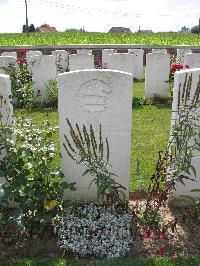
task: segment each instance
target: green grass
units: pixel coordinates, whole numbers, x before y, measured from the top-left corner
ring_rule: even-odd
[[[26,38],[26,34],[22,33],[9,33],[0,34],[0,45],[10,46],[13,45],[53,45],[76,44],[139,44],[162,45],[191,45],[198,46],[200,38],[198,34],[172,33],[127,33],[123,34],[109,33],[87,33],[68,32],[66,33],[62,32],[57,33],[31,33],[27,42]]]
[[[146,188],[148,184],[149,177],[154,171],[157,158],[158,152],[166,147],[169,135],[170,126],[171,110],[171,106],[157,106],[144,105],[140,106],[133,106],[132,115],[132,131],[131,154],[130,179],[130,190],[132,191],[138,189],[142,187]],[[14,114],[21,115],[24,113],[25,116],[31,117],[33,121],[37,123],[39,127],[43,125],[43,121],[44,121],[46,117],[46,113],[43,109],[21,110],[17,109]],[[142,98],[144,94],[144,82],[138,81],[134,83],[134,97],[138,97]],[[58,114],[57,110],[50,110],[48,113],[49,121],[54,125],[58,125]],[[57,152],[56,157],[54,164],[57,166],[60,164],[59,153],[59,141],[58,132],[54,136],[54,140],[56,147]],[[137,159],[138,157],[140,169],[140,176],[136,176]]]
[[[89,261],[78,259],[79,260],[71,259],[60,260],[48,261],[38,261],[29,259],[7,262],[1,262],[0,266],[89,266],[87,265],[94,266],[109,266],[113,265],[118,266],[169,266],[199,266],[200,264],[200,256],[195,256],[191,257],[180,257],[175,260],[171,260],[173,259],[167,257],[161,258],[156,257],[147,259],[134,258],[130,258],[105,260],[101,260]]]

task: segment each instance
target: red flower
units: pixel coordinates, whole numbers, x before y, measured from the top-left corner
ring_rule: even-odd
[[[189,65],[185,65],[185,68],[189,69],[190,68]]]
[[[159,256],[163,256],[165,251],[163,247],[160,247],[158,250],[158,254]]]
[[[18,58],[20,59],[17,59],[17,62],[20,64],[25,62],[22,58]]]
[[[179,64],[175,64],[170,67],[170,72],[175,72],[177,70],[183,69],[183,65]]]
[[[177,255],[172,255],[171,258],[172,260],[176,260],[177,259]]]
[[[131,196],[131,200],[133,201],[137,201],[138,200],[138,196],[133,194]]]
[[[165,232],[161,231],[159,234],[159,238],[165,238]]]
[[[19,53],[22,54],[24,54],[28,51],[26,49],[22,49],[22,51],[21,49]]]
[[[144,234],[144,238],[147,239],[151,238],[151,232],[147,231],[149,232],[145,232]]]

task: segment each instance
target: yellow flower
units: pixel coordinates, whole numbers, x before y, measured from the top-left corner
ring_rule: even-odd
[[[45,201],[44,203],[44,207],[46,210],[50,210],[55,208],[58,204],[56,200],[53,200],[49,202]]]

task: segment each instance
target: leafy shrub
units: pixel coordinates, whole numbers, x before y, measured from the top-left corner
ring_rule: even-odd
[[[0,162],[0,174],[2,181],[5,179],[1,186],[1,199],[0,204],[5,207],[10,205],[8,204],[13,201],[17,204],[18,218],[14,220],[17,225],[21,224],[31,230],[35,227],[40,226],[41,222],[45,222],[49,221],[57,215],[62,209],[62,205],[68,203],[63,201],[63,195],[64,189],[74,189],[74,184],[69,184],[66,182],[62,182],[63,174],[59,168],[54,168],[52,164],[55,154],[55,149],[54,144],[52,141],[52,136],[55,131],[55,127],[53,129],[47,120],[44,124],[44,129],[38,129],[36,125],[34,125],[30,119],[24,118],[19,119],[15,119],[11,126],[5,126],[1,125],[0,146],[1,157]]]
[[[47,105],[53,107],[57,107],[58,105],[58,87],[57,80],[49,80],[46,84],[46,86],[48,94],[48,101]]]
[[[17,64],[9,64],[8,67],[1,66],[1,67],[5,72],[6,74],[10,76],[11,82],[11,86],[12,96],[15,102],[14,102],[17,106],[22,107],[31,107],[33,103],[33,99],[32,80],[32,74],[31,72],[25,56],[26,50],[22,49],[24,50],[19,51],[22,56],[22,58],[17,59]]]
[[[97,187],[97,197],[100,201],[108,203],[110,199],[114,196],[113,194],[120,192],[124,199],[125,197],[124,192],[125,188],[115,181],[114,176],[116,176],[115,174],[109,171],[109,145],[106,137],[106,145],[103,141],[101,128],[100,124],[99,133],[99,139],[97,143],[97,141],[91,124],[89,130],[83,124],[82,131],[76,122],[75,129],[67,118],[66,120],[70,129],[70,133],[73,143],[71,143],[67,135],[64,135],[66,141],[67,142],[63,144],[69,157],[79,164],[83,164],[86,170],[83,174],[83,176],[89,173],[94,177],[90,184],[95,183]],[[104,154],[106,151],[106,155]]]

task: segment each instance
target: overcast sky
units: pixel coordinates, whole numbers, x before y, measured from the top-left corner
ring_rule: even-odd
[[[183,26],[191,27],[198,24],[198,20],[200,16],[200,0],[115,0],[32,0],[27,0],[28,4],[28,10],[29,24],[33,23],[36,26],[46,23],[56,27],[58,31],[63,31],[68,28],[77,28],[84,27],[88,31],[94,31],[107,32],[112,26],[119,26],[128,27],[133,31],[137,31],[140,25],[140,29],[150,29],[154,31],[178,31]],[[0,0],[0,32],[21,32],[23,23],[25,25],[25,7],[24,0]]]

